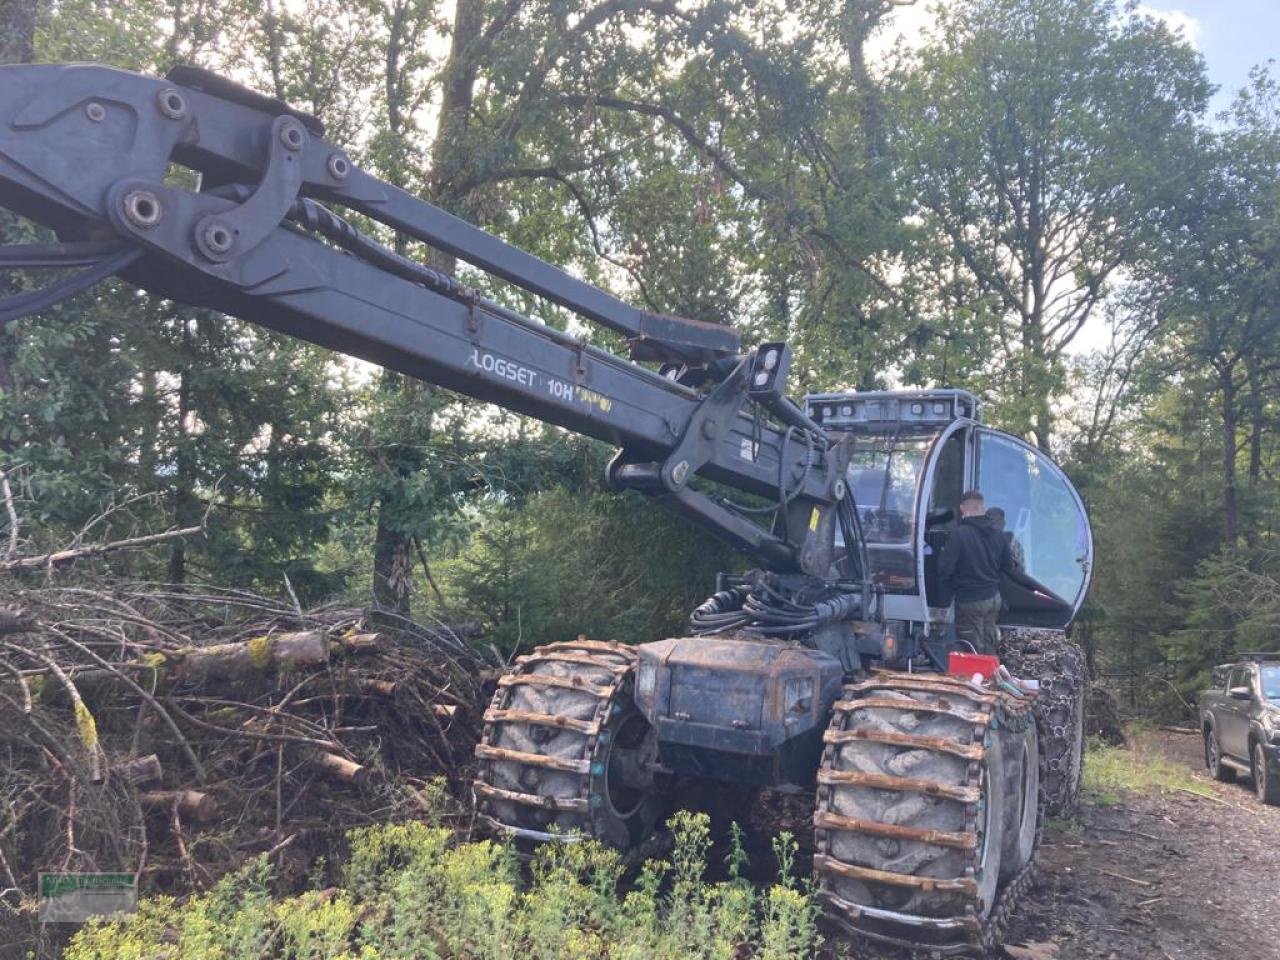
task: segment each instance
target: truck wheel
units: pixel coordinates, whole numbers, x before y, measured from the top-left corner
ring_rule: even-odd
[[[1209,726],[1204,733],[1205,758],[1206,766],[1212,777],[1219,782],[1232,783],[1237,779],[1235,770],[1223,764],[1220,745],[1215,730]]]
[[[1268,805],[1280,805],[1280,775],[1270,768],[1264,747],[1261,742],[1255,742],[1253,749],[1253,776],[1255,788],[1259,800]]]
[[[534,841],[563,840],[592,837],[625,852],[649,837],[664,809],[665,790],[653,771],[658,746],[652,728],[635,706],[632,697],[635,652],[625,645],[582,639],[543,646],[516,661],[516,670],[500,679],[498,690],[484,716],[484,732],[475,753],[480,765],[473,787],[480,819],[495,831]]]
[[[928,950],[982,949],[993,943],[1000,921],[1030,878],[1030,869],[1001,870],[1005,846],[1029,863],[1034,850],[1036,814],[1031,812],[1030,851],[1019,842],[1006,843],[1006,803],[1010,786],[1004,744],[1026,751],[1025,730],[1035,725],[1025,701],[1016,714],[1006,712],[1006,698],[945,676],[884,673],[846,687],[844,698],[836,703],[817,780],[814,863],[821,898],[833,922],[870,939]],[[1018,841],[1023,839],[1025,805],[1017,802]],[[1009,726],[1012,737],[998,735],[1008,721]],[[1027,782],[1018,774],[1019,790]]]
[[[1087,665],[1083,650],[1067,638],[1064,630],[1017,627],[1001,629],[1000,659],[1015,676],[1038,680],[1041,691],[1035,702],[1035,713],[1039,729],[1041,757],[1040,787],[1047,814],[1051,816],[1071,816],[1078,809],[1084,757],[1084,717],[1088,687]]]

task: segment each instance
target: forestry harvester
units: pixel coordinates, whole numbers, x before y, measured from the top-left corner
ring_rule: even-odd
[[[475,799],[482,822],[520,842],[572,842],[587,836],[633,850],[655,829],[677,783],[697,778],[749,788],[801,788],[814,794],[814,871],[830,919],[857,934],[941,954],[987,950],[1029,879],[1045,809],[1070,809],[1079,788],[1084,660],[1066,633],[1087,592],[1093,545],[1082,501],[1061,470],[1037,448],[983,424],[979,402],[964,390],[822,393],[795,403],[785,395],[790,353],[781,341],[744,349],[733,328],[642,311],[359,169],[313,118],[209,73],[179,67],[162,80],[94,65],[0,66],[0,204],[54,231],[57,242],[3,248],[0,264],[11,269],[79,269],[45,287],[0,301],[0,323],[44,309],[112,275],[163,298],[223,312],[605,442],[618,449],[605,478],[611,489],[639,491],[755,558],[756,570],[721,574],[711,596],[692,613],[687,635],[634,646],[582,638],[539,646],[499,681],[476,753]],[[961,492],[974,486],[1004,510],[1037,589],[1006,583],[1001,656],[1016,675],[1039,680],[1039,691],[949,674],[949,654],[961,650],[937,575],[937,557],[955,525]],[[631,357],[620,357],[488,299],[450,276],[399,255],[342,218],[350,210],[625,337]],[[197,176],[171,177],[173,164]]]

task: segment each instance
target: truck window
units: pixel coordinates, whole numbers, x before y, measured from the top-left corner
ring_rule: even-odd
[[[1268,701],[1280,703],[1280,666],[1266,666],[1261,668],[1260,675],[1262,694]]]
[[[1233,668],[1229,677],[1227,687],[1228,691],[1237,687],[1247,687],[1251,686],[1250,670],[1247,666]]]

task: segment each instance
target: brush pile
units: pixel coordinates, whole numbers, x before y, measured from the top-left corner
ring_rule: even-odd
[[[93,586],[12,589],[0,598],[0,864],[1,914],[29,913],[38,871],[141,871],[142,888],[179,893],[203,887],[258,853],[270,852],[278,881],[303,880],[322,856],[333,863],[347,828],[413,817],[434,802],[439,781],[465,783],[483,698],[482,686],[496,664],[466,642],[466,628],[378,620],[376,628],[357,610],[330,608],[311,611],[245,593],[197,587]]]

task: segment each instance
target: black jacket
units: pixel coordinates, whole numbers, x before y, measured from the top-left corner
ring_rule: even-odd
[[[1023,572],[1013,557],[1008,538],[985,516],[963,517],[956,526],[942,551],[939,561],[939,572],[944,598],[952,597],[961,604],[989,599],[998,593],[1002,574],[1031,590],[1040,590],[1039,584]]]

